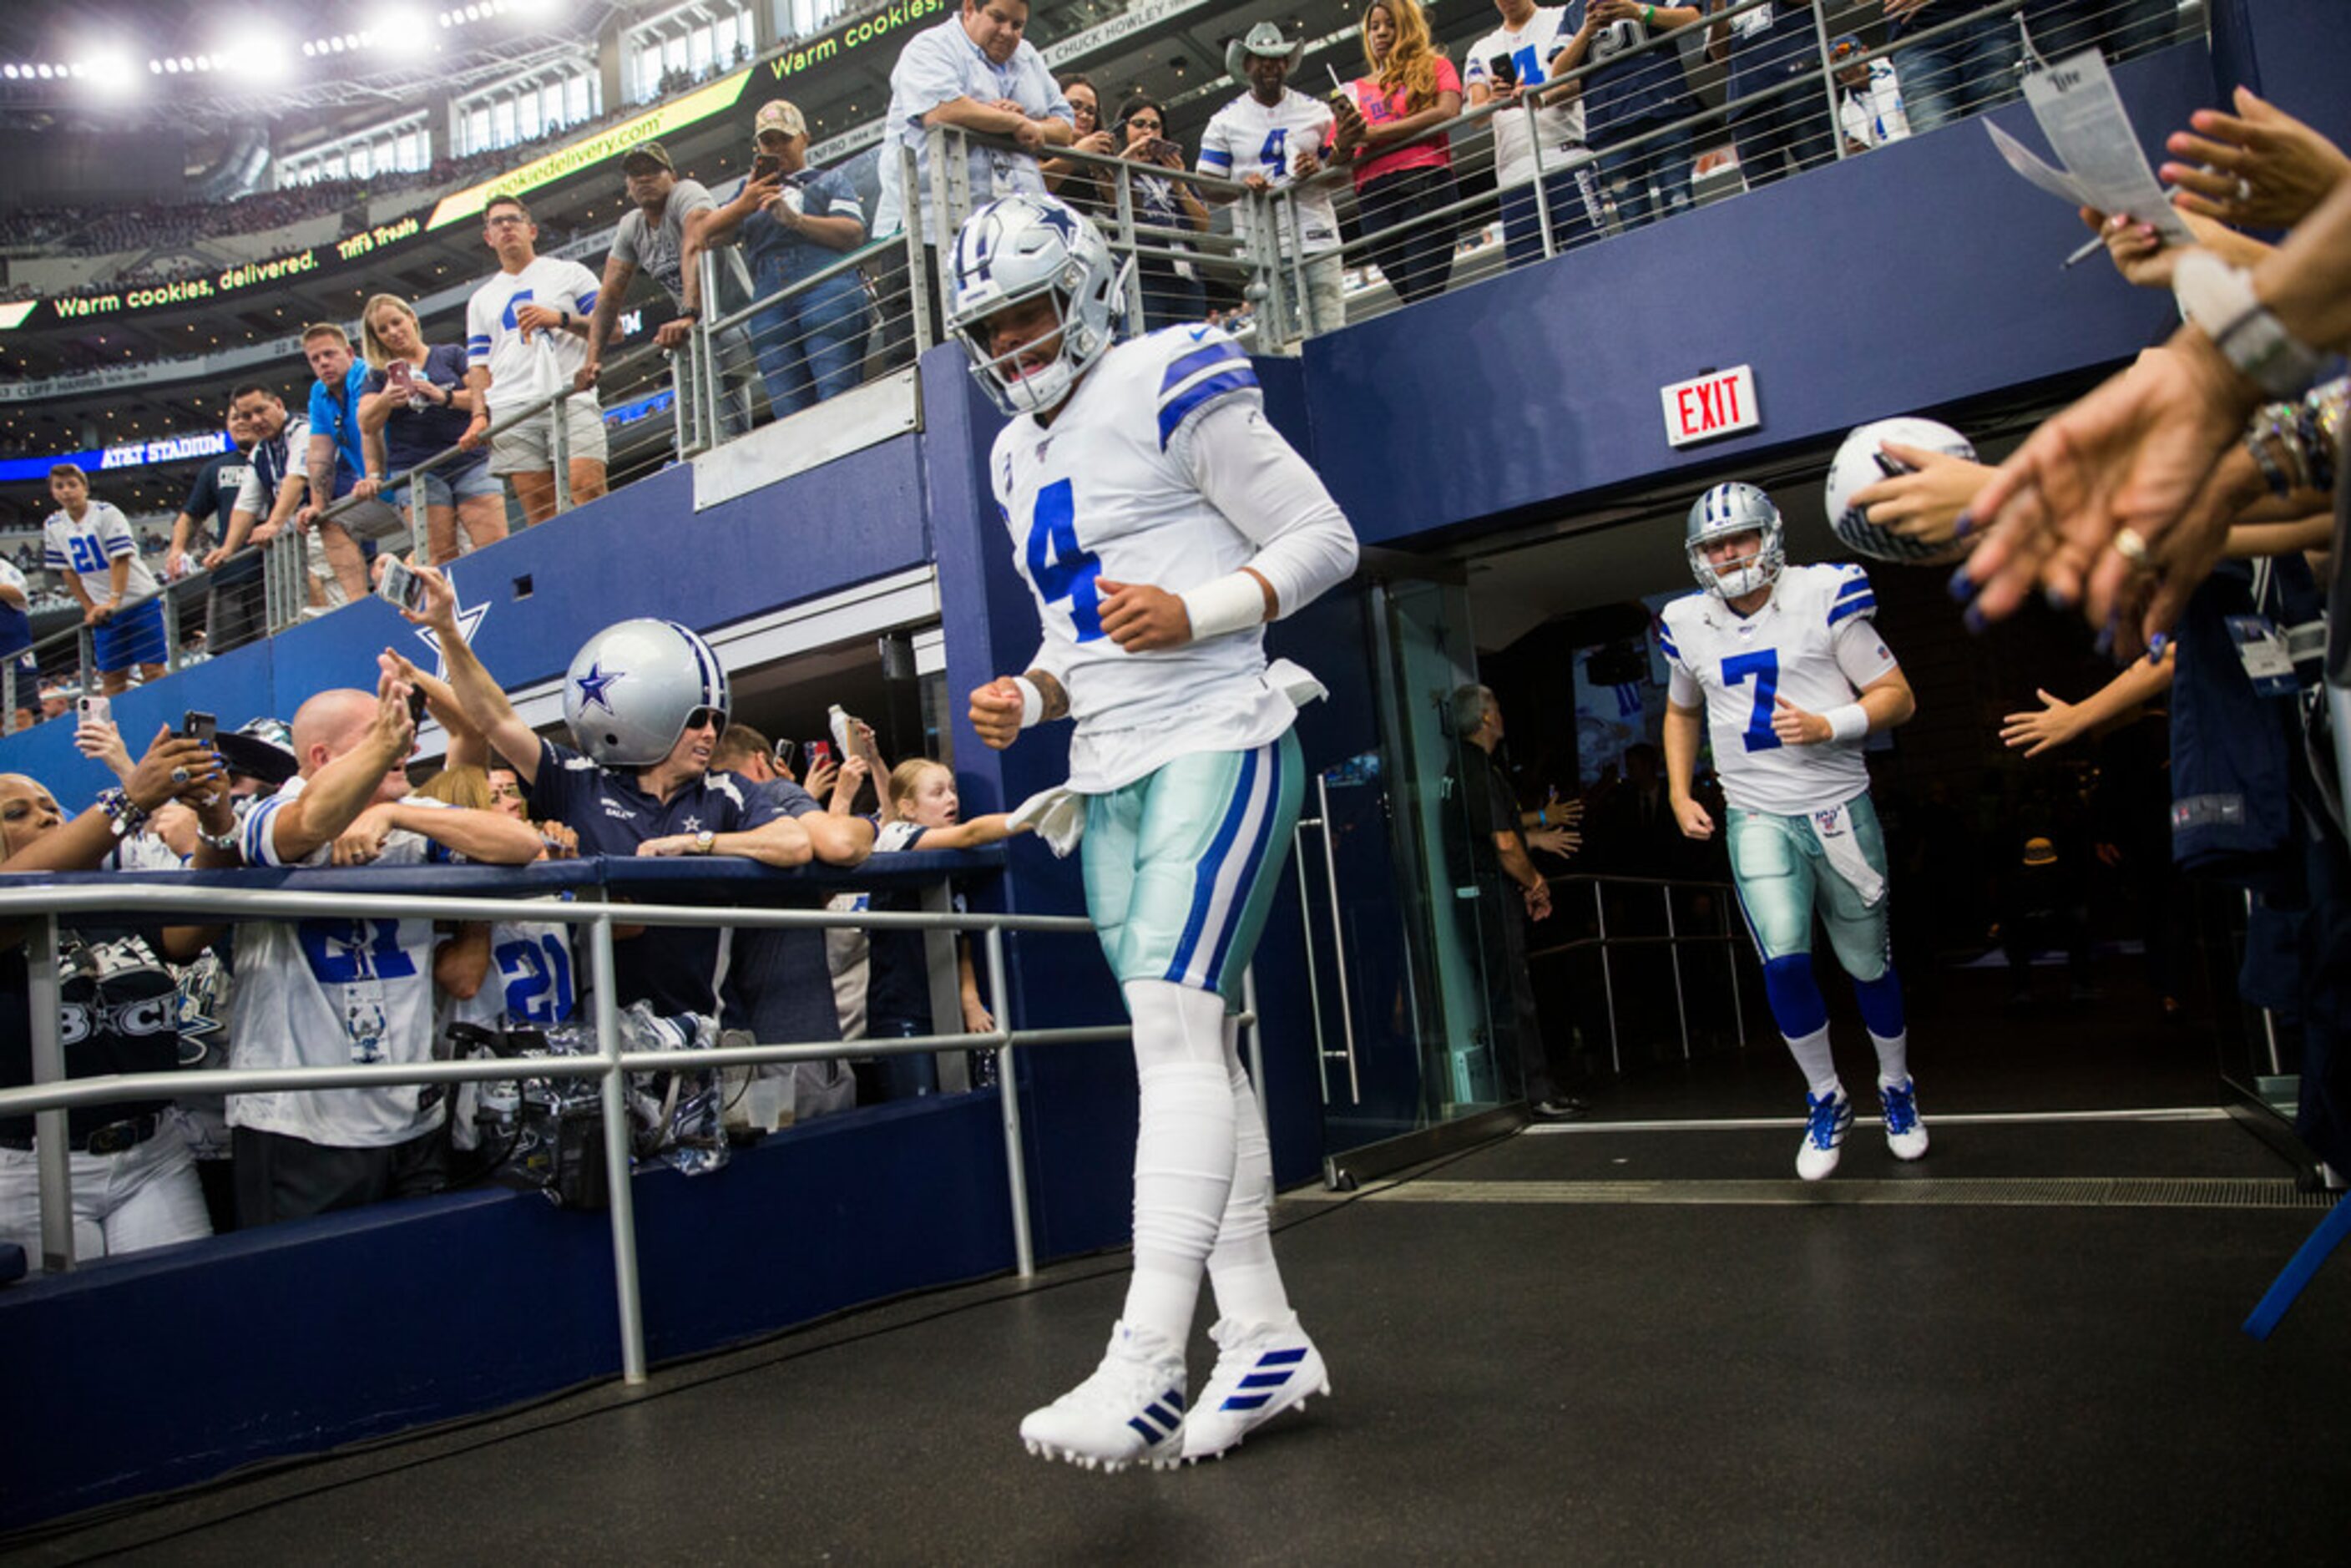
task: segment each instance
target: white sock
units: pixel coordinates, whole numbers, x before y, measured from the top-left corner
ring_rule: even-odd
[[[1909,1075],[1907,1064],[1907,1031],[1890,1039],[1870,1035],[1879,1063],[1879,1082],[1881,1085],[1898,1087],[1908,1081]]]
[[[1223,999],[1216,994],[1151,980],[1124,987],[1134,1026],[1140,1092],[1140,1119],[1134,1167],[1134,1269],[1123,1316],[1128,1326],[1157,1331],[1180,1348],[1187,1339],[1204,1267],[1217,1239],[1234,1179],[1236,1127],[1234,1103],[1222,1048]]]
[[[1824,1026],[1802,1038],[1783,1036],[1794,1059],[1807,1079],[1809,1092],[1816,1098],[1833,1097],[1842,1087],[1834,1063],[1828,1027]]]
[[[1220,1317],[1229,1322],[1257,1323],[1280,1321],[1291,1311],[1270,1243],[1270,1224],[1273,1184],[1269,1141],[1252,1084],[1236,1055],[1238,1024],[1227,1019],[1228,1066],[1236,1127],[1236,1157],[1234,1176],[1216,1242],[1207,1265]]]

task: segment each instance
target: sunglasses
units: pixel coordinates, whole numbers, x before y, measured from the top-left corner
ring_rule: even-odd
[[[695,709],[688,716],[684,727],[687,732],[705,727],[723,732],[727,721],[727,715],[718,708],[706,706]]]

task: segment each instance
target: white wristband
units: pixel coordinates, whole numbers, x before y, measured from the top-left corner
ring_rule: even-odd
[[[1023,729],[1034,727],[1043,718],[1045,705],[1041,693],[1037,685],[1024,675],[1011,677],[1022,698],[1022,710],[1019,726]]]
[[[1195,642],[1257,627],[1265,621],[1264,588],[1256,576],[1239,570],[1178,594],[1185,605]]]
[[[1829,722],[1832,740],[1843,742],[1856,740],[1866,736],[1871,724],[1865,710],[1859,703],[1852,703],[1824,711],[1822,716]]]

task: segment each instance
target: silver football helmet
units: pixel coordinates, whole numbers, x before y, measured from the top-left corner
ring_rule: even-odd
[[[995,200],[975,211],[957,234],[950,262],[946,306],[947,329],[961,337],[973,361],[973,374],[1007,414],[1046,413],[1061,403],[1081,373],[1113,344],[1124,307],[1123,272],[1097,228],[1077,210],[1049,195],[1017,194]],[[987,324],[998,311],[1049,292],[1055,302],[1060,346],[1053,361],[1022,373],[1019,350],[998,357]]]
[[[1750,484],[1733,481],[1717,485],[1705,492],[1688,513],[1686,549],[1691,570],[1700,588],[1722,599],[1736,599],[1772,584],[1785,563],[1782,518],[1777,507],[1761,489]],[[1760,534],[1759,547],[1754,553],[1719,570],[1706,560],[1705,547],[1708,542],[1750,530]]]
[[[695,632],[674,622],[646,618],[620,622],[592,635],[577,653],[567,672],[563,695],[565,719],[579,747],[598,763],[619,768],[649,768],[664,761],[695,715],[713,710],[723,731],[731,706],[726,672],[709,645]]]

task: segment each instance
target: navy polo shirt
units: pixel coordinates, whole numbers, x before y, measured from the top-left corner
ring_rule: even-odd
[[[716,770],[680,788],[665,802],[643,791],[637,783],[636,770],[611,768],[553,741],[544,739],[527,807],[534,819],[562,821],[578,833],[580,854],[632,857],[645,841],[678,834],[739,832],[757,829],[783,813],[766,800],[747,795],[737,776]],[[721,933],[718,929],[649,925],[641,936],[615,944],[616,1003],[624,1008],[641,998],[650,999],[659,1014],[716,1013],[716,973]]]
[[[1586,119],[1586,140],[1596,148],[1635,125],[1675,120],[1696,110],[1689,101],[1678,47],[1653,47],[1643,51],[1597,65],[1584,80],[1582,95]],[[1581,29],[1589,0],[1567,0],[1568,15],[1561,35],[1563,41]]]

